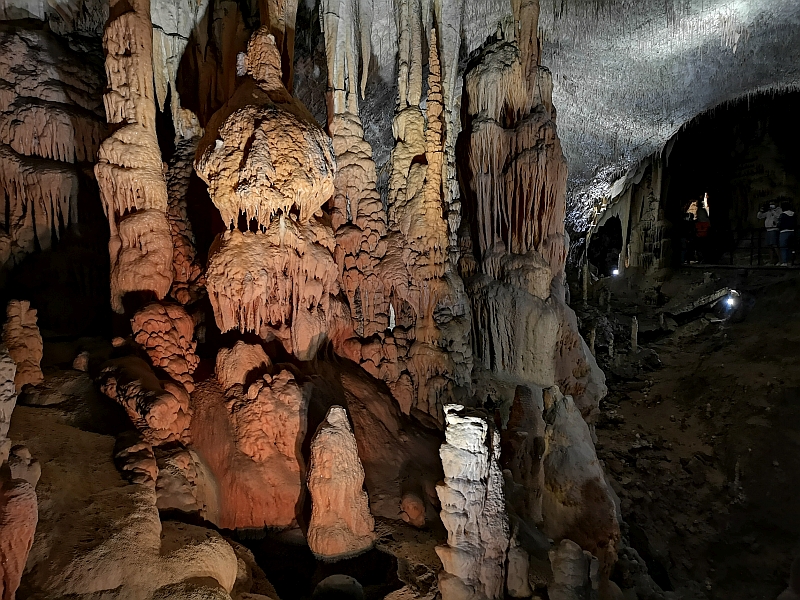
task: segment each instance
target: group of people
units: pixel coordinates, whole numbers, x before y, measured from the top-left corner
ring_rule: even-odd
[[[766,244],[774,258],[776,264],[787,266],[793,263],[797,218],[788,199],[779,198],[763,205],[757,215],[757,219],[763,219],[766,232]]]

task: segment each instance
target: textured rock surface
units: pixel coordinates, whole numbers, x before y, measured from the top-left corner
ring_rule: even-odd
[[[191,415],[189,403],[189,395],[182,385],[169,381],[160,381],[146,362],[140,358],[133,356],[110,360],[100,375],[100,388],[102,392],[119,403],[126,411],[132,422],[148,442],[155,445],[187,438]]]
[[[16,366],[5,347],[0,347],[0,599],[13,600],[20,582],[36,529],[38,510],[35,489],[42,469],[26,447],[19,445],[13,447],[9,434],[11,416],[16,404],[17,396],[14,382]]]
[[[550,72],[539,66],[537,27],[539,8],[536,0],[525,0],[514,7],[515,30],[484,48],[474,67],[465,74],[467,109],[465,152],[468,164],[464,165],[468,191],[465,202],[465,215],[471,227],[462,229],[463,254],[459,266],[472,302],[475,361],[482,369],[546,387],[556,383],[573,396],[586,417],[592,416],[605,392],[604,380],[578,333],[574,314],[565,304],[564,267],[568,243],[564,228],[566,184],[566,164],[556,132]]]
[[[333,193],[335,162],[330,140],[300,104],[293,100],[281,83],[280,57],[273,37],[262,27],[252,36],[238,68],[249,76],[228,104],[214,115],[195,162],[196,169],[209,186],[209,193],[226,224],[236,227],[242,214],[248,229],[254,219],[257,232],[228,231],[218,241],[207,272],[207,284],[218,327],[224,332],[237,327],[242,331],[254,331],[266,340],[278,337],[289,351],[305,361],[312,357],[333,328],[336,311],[331,306],[331,297],[339,293],[332,252],[334,244],[331,226],[318,218],[322,206]]]
[[[219,490],[219,513],[207,518],[222,528],[285,528],[294,525],[302,498],[305,463],[302,456],[301,446],[306,434],[307,398],[289,371],[281,371],[274,376],[265,375],[247,387],[236,384],[223,395],[216,383],[209,380],[199,385],[193,396],[192,447],[201,457],[213,475]]]
[[[509,499],[516,513],[530,523],[540,527],[543,519],[542,508],[542,495],[545,483],[545,473],[542,461],[542,456],[545,450],[545,422],[542,415],[544,407],[541,389],[522,386],[517,386],[507,425],[501,434],[502,446],[501,465],[509,471],[513,480],[521,489],[519,500],[514,502]]]
[[[17,395],[15,383],[16,365],[7,350],[4,346],[0,348],[0,467],[8,458],[12,443],[7,436],[11,421],[11,417],[17,402]]]
[[[599,566],[597,560],[590,553],[586,552],[577,544],[569,540],[562,540],[559,545],[550,551],[550,558],[553,574],[553,581],[548,587],[548,596],[555,600],[580,600],[597,597],[597,592],[599,588]]]
[[[463,415],[463,407],[459,405],[446,405],[445,410],[446,427],[445,431],[446,441],[440,451],[445,477],[444,482],[436,487],[442,506],[441,518],[448,532],[447,545],[435,548],[445,569],[440,576],[439,585],[443,600],[456,600],[469,597],[499,599],[504,596],[506,558],[509,545],[509,532],[503,492],[503,481],[499,466],[500,440],[483,417]]]
[[[37,324],[36,310],[31,308],[28,301],[11,300],[7,306],[6,311],[6,322],[3,327],[3,342],[16,365],[15,385],[18,392],[27,384],[39,384],[43,379],[40,365],[43,354],[43,343]]]
[[[239,340],[231,349],[223,348],[217,353],[215,375],[222,389],[226,391],[236,384],[243,385],[247,382],[248,376],[252,371],[270,367],[271,363],[262,346],[248,344]]]
[[[170,597],[164,590],[174,585],[191,582],[226,599],[234,584],[237,571],[237,559],[230,545],[217,533],[190,525],[160,521],[156,504],[156,492],[151,486],[124,483],[111,460],[114,441],[108,436],[82,431],[60,422],[59,416],[49,409],[19,407],[11,435],[25,442],[42,461],[44,467],[38,489],[40,499],[39,526],[29,560],[30,573],[24,583],[26,594],[36,593],[49,597],[101,595],[110,598],[137,598]]]
[[[0,265],[14,266],[35,249],[48,250],[67,227],[78,222],[78,198],[85,185],[81,183],[81,164],[94,162],[98,147],[105,134],[100,95],[103,85],[102,70],[94,55],[71,48],[51,32],[38,29],[24,30],[0,23],[0,77],[4,81],[0,99],[0,202],[6,210],[0,211]],[[59,15],[43,2],[41,18]],[[11,10],[6,2],[0,9]]]
[[[109,89],[104,98],[107,119],[110,124],[124,124],[101,144],[95,171],[111,233],[109,248],[111,259],[111,300],[114,311],[123,312],[122,298],[127,292],[150,291],[160,299],[169,292],[173,277],[173,248],[170,227],[166,214],[168,203],[159,145],[155,129],[155,95],[153,83],[152,27],[149,0],[136,0],[132,3],[112,2],[110,7],[112,17],[105,29],[104,42]]]
[[[372,547],[375,538],[373,517],[370,513],[367,493],[363,490],[364,474],[355,439],[345,409],[339,406],[334,406],[329,409],[325,419],[319,427],[311,443],[311,453],[307,485],[311,496],[312,510],[307,536],[309,547],[316,556],[329,561],[356,555]]]
[[[193,341],[194,331],[194,323],[192,317],[180,306],[151,303],[138,311],[131,320],[131,324],[135,341],[145,349],[154,367],[162,369],[190,393],[194,388],[192,374],[198,366],[199,358],[195,352],[197,343]]]
[[[542,496],[542,508],[544,520],[543,531],[549,537],[558,541],[567,538],[575,542],[600,560],[601,576],[606,580],[616,559],[620,538],[620,531],[613,496],[597,457],[588,426],[569,396],[563,396],[555,387],[544,391],[544,420],[546,424],[544,450],[542,458],[545,484]]]
[[[217,250],[211,258],[207,272],[207,287],[217,323],[221,330],[254,331],[266,340],[278,338],[287,350],[306,360],[312,358],[333,327],[335,312],[332,296],[339,292],[335,265],[330,251],[333,242],[330,230],[314,218],[303,226],[288,218],[280,217],[274,221],[264,233],[241,232],[236,230],[225,233]]]
[[[24,480],[14,479],[0,483],[0,599],[5,600],[13,600],[21,579],[27,558],[33,542],[38,517],[37,498],[33,485]]]

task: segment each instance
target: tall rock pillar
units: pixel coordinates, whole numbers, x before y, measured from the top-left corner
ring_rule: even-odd
[[[128,292],[150,292],[161,300],[169,291],[173,277],[173,246],[169,222],[167,218],[167,191],[155,126],[155,100],[152,55],[152,27],[149,0],[117,0],[110,3],[110,18],[103,36],[108,84],[104,102],[108,123],[120,126],[100,147],[95,171],[103,204],[110,225],[111,293],[112,308],[121,314],[124,310],[121,298]]]

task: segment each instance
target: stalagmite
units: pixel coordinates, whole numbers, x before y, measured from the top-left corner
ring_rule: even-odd
[[[631,351],[634,353],[638,352],[638,332],[639,328],[637,316],[633,316],[631,320]]]
[[[108,361],[100,377],[100,389],[104,394],[118,402],[126,411],[132,422],[149,444],[156,445],[176,441],[188,441],[188,430],[191,419],[190,400],[189,395],[183,386],[171,381],[160,381],[146,362],[134,355]]]
[[[364,472],[358,453],[356,442],[345,409],[339,406],[334,406],[329,409],[325,419],[319,427],[311,443],[311,455],[308,478],[308,486],[311,497],[312,511],[307,537],[309,546],[316,557],[328,560],[334,560],[353,556],[371,548],[375,539],[374,520],[369,510],[369,500],[363,488]]]
[[[190,393],[194,388],[192,374],[199,364],[199,358],[195,352],[197,343],[193,341],[194,327],[193,319],[181,306],[152,303],[139,310],[131,320],[131,324],[135,341],[143,347],[148,354],[154,367],[162,369]]]
[[[104,97],[107,119],[110,124],[124,124],[101,144],[95,171],[111,233],[109,248],[111,259],[111,289],[112,309],[124,313],[122,298],[128,292],[148,291],[161,300],[169,291],[173,277],[173,252],[170,228],[166,213],[168,207],[166,186],[155,128],[155,96],[153,84],[152,29],[149,0],[137,0],[130,3],[112,2],[110,19],[104,34],[104,43],[109,90]]]
[[[620,527],[612,492],[597,458],[590,430],[569,396],[564,396],[554,387],[544,391],[544,420],[546,424],[542,462],[544,473],[544,487],[542,497],[543,531],[549,537],[557,541],[568,538],[599,559],[601,578],[607,580],[616,558],[620,539]]]
[[[16,365],[15,385],[18,392],[27,384],[37,384],[43,381],[43,376],[40,365],[43,354],[43,342],[37,324],[36,310],[31,308],[28,301],[11,300],[7,306],[6,311],[6,322],[3,327],[3,342]]]
[[[498,600],[504,596],[506,558],[509,545],[509,530],[503,493],[503,480],[498,462],[500,451],[500,439],[483,417],[464,415],[464,408],[459,405],[447,405],[444,409],[446,424],[445,434],[446,443],[439,449],[446,479],[435,488],[442,505],[441,518],[448,532],[447,545],[435,547],[444,568],[439,580],[439,587],[443,600],[461,600],[465,598],[484,598]]]
[[[223,393],[213,380],[199,384],[192,398],[194,413],[191,426],[192,447],[202,456],[219,490],[219,507],[217,513],[208,517],[220,528],[243,529],[268,527],[282,529],[295,525],[302,498],[305,467],[302,450],[303,441],[306,437],[308,398],[303,389],[289,370],[282,370],[273,375],[263,374],[249,384],[235,383]]]
[[[217,354],[215,374],[222,388],[226,391],[236,384],[244,385],[252,371],[271,366],[271,362],[261,346],[248,344],[239,340],[231,349],[221,348]]]

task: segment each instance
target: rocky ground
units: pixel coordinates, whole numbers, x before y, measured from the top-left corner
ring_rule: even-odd
[[[658,294],[643,295],[630,280],[601,280],[593,290],[604,306],[592,300],[587,308],[578,310],[586,337],[594,326],[598,360],[608,376],[609,392],[597,427],[598,451],[620,500],[629,543],[646,560],[651,577],[665,589],[684,599],[772,600],[785,588],[792,557],[800,553],[800,514],[796,508],[800,470],[800,354],[800,279],[796,271],[690,270],[680,272],[661,286]],[[704,306],[682,315],[659,317],[660,306],[672,309],[725,285],[743,294],[730,314]],[[634,353],[630,346],[631,319],[635,314],[640,324],[639,349]],[[608,342],[613,334],[615,348],[609,357]]]

